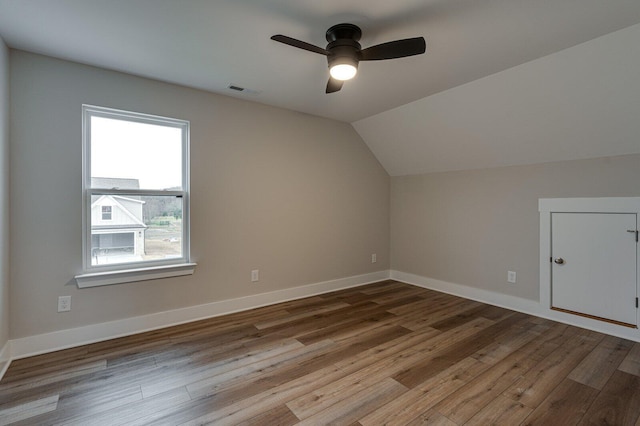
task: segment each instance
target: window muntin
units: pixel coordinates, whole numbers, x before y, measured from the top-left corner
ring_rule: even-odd
[[[117,271],[137,268],[189,263],[188,148],[189,125],[186,121],[91,106],[83,106],[84,188],[85,209],[84,222],[84,270],[88,272],[97,271]]]

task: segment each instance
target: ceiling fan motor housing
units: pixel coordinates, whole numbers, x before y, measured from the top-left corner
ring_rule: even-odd
[[[362,34],[361,29],[357,26],[352,24],[345,23],[335,25],[328,29],[326,33],[326,38],[329,43],[325,49],[331,53],[327,56],[329,69],[335,64],[349,64],[357,68],[359,60],[359,53],[362,47],[358,42]]]
[[[350,39],[356,41],[360,40],[362,33],[361,29],[357,26],[353,24],[345,23],[341,23],[343,24],[338,24],[331,27],[326,31],[326,40],[330,43],[337,40],[344,39]]]
[[[338,40],[329,44],[326,49],[331,53],[327,57],[329,69],[335,64],[350,64],[357,68],[358,66],[359,58],[358,53],[360,49],[360,44],[352,40]]]

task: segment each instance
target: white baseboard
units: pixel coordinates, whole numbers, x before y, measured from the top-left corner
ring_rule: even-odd
[[[588,318],[552,310],[548,307],[544,306],[538,301],[521,298],[491,291],[443,281],[395,270],[390,270],[390,278],[405,283],[489,304],[575,326],[635,341],[640,343],[640,330],[613,324]]]
[[[516,297],[486,290],[447,282],[400,271],[392,270],[389,278],[399,281],[421,287],[493,305],[537,316],[539,315],[539,303],[533,300]]]
[[[384,270],[376,272],[321,282],[303,286],[221,301],[119,320],[85,326],[11,340],[9,345],[12,360],[40,354],[130,335],[232,313],[278,303],[307,297],[375,282],[384,280],[389,278],[389,270]]]
[[[55,351],[172,326],[283,302],[363,285],[391,278],[401,282],[493,305],[560,322],[640,342],[640,330],[633,329],[551,310],[544,307],[537,301],[429,278],[396,270],[385,270],[376,272],[260,294],[135,317],[10,340],[0,351],[0,380],[8,367],[11,360]]]
[[[8,368],[11,362],[11,341],[7,341],[3,347],[0,351],[0,379],[1,381]]]

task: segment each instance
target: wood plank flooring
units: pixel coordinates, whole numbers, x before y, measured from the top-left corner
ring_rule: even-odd
[[[387,281],[30,358],[14,361],[0,384],[0,425],[196,425],[205,424],[242,425],[530,425],[640,425],[640,344],[590,331],[392,281]]]

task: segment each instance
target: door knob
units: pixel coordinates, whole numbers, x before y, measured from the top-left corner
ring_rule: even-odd
[[[565,263],[564,259],[562,258],[558,258],[554,259],[554,261],[555,263],[560,265]]]

